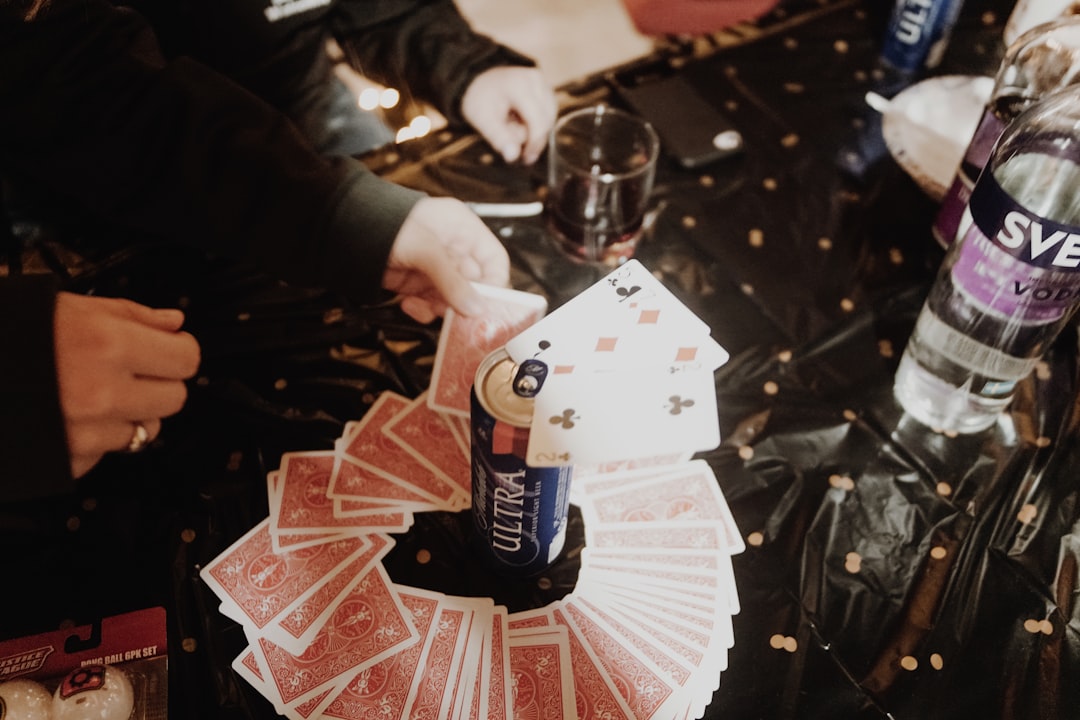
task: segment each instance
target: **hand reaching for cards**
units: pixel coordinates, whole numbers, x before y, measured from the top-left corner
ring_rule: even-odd
[[[539,69],[531,67],[501,66],[487,70],[476,77],[468,87],[462,98],[461,109],[462,115],[508,163],[520,159],[529,165],[537,160],[547,143],[548,135],[558,112],[554,93]]]
[[[58,294],[55,312],[55,349],[61,408],[64,416],[73,477],[79,477],[87,472],[108,452],[127,448],[140,422],[151,440],[160,432],[161,418],[177,413],[186,401],[187,391],[183,381],[195,375],[200,361],[200,348],[191,334],[179,330],[185,319],[181,311],[172,309],[154,309],[123,299],[92,297],[62,292]]]
[[[394,241],[383,278],[383,287],[402,296],[401,309],[420,323],[427,323],[444,314],[449,305],[464,316],[475,315],[484,311],[484,304],[471,282],[504,287],[509,284],[509,258],[503,246],[477,215],[457,199],[428,197],[419,201],[407,216]]]

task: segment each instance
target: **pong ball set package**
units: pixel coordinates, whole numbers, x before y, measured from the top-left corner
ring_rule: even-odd
[[[83,626],[0,642],[0,720],[166,720],[168,680],[166,618],[164,608],[151,608],[103,619],[99,624]]]

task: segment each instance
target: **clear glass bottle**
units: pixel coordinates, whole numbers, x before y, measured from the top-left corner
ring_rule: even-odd
[[[973,187],[988,158],[993,145],[1006,125],[1041,97],[1062,88],[1080,81],[1080,16],[1068,16],[1032,27],[1007,48],[995,79],[994,86],[979,123],[935,218],[932,228],[933,235],[939,244],[946,248],[971,224],[967,204]]]
[[[931,428],[962,433],[978,432],[991,426],[1011,401],[1017,383],[1028,375],[1080,305],[1080,86],[1072,86],[1044,98],[1019,115],[1003,132],[973,190],[969,206],[973,223],[949,248],[902,357],[895,381],[894,394],[908,413]]]

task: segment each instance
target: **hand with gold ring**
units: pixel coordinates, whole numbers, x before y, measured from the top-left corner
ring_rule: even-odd
[[[200,349],[194,337],[180,329],[185,319],[181,310],[155,309],[124,299],[93,297],[61,292],[57,297],[54,319],[56,370],[73,477],[81,477],[109,451],[137,452],[153,441],[161,430],[161,419],[177,413],[186,402],[187,390],[184,381],[194,376],[200,363]]]

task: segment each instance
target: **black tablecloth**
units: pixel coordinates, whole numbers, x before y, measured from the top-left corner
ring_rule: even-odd
[[[875,65],[888,9],[863,1],[789,3],[755,24],[696,39],[663,41],[648,57],[571,83],[560,93],[564,107],[617,99],[611,85],[679,73],[730,116],[747,140],[744,153],[689,172],[662,156],[648,229],[636,256],[706,323],[733,358],[715,374],[723,443],[707,454],[749,547],[734,559],[742,611],[735,618],[735,645],[706,718],[1060,718],[1080,716],[1077,493],[1076,332],[1068,328],[997,426],[977,436],[945,437],[906,417],[891,396],[893,373],[942,253],[928,231],[936,206],[893,161],[881,141],[880,118],[864,101],[866,91],[895,92]],[[159,604],[169,611],[171,717],[266,718],[276,713],[228,667],[245,642],[240,627],[217,612],[217,599],[198,579],[198,569],[267,515],[265,478],[287,451],[324,449],[386,389],[414,397],[427,386],[439,328],[411,323],[394,307],[348,308],[326,293],[286,287],[226,261],[162,245],[142,245],[80,270],[72,285],[185,307],[206,356],[187,408],[169,422],[151,453],[110,458],[87,478],[81,496],[70,503],[26,508],[43,526],[68,528],[59,534],[9,532],[1,638],[49,630],[66,618],[78,621]],[[491,596],[514,611],[543,605],[573,590],[583,532],[574,512],[567,555],[539,579],[511,583],[488,577],[469,562],[464,514],[421,513],[385,563],[395,581],[457,594]],[[485,202],[528,202],[542,194],[543,167],[506,166],[477,138],[448,131],[364,159],[387,178],[431,192]],[[559,253],[539,217],[488,221],[512,254],[514,287],[544,294],[556,308],[602,274]],[[1007,5],[968,0],[938,74],[996,72]],[[775,634],[796,638],[795,653],[770,645]],[[431,551],[429,564],[415,561],[419,549]]]

